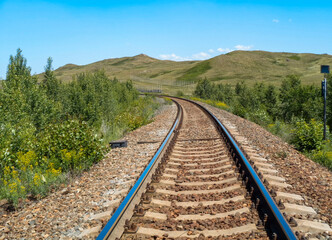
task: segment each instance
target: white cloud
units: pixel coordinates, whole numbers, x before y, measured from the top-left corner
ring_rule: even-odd
[[[215,50],[214,49],[210,49],[206,52],[201,52],[184,57],[176,55],[175,53],[167,54],[163,54],[159,55],[159,58],[163,60],[182,61],[201,60],[205,60],[210,58],[218,54],[218,52],[224,54],[237,50],[251,50],[253,47],[253,45],[247,45],[249,46],[241,45],[237,45],[232,48],[219,48]]]
[[[233,51],[232,49],[226,48],[219,48],[216,50],[222,53],[227,53]]]
[[[237,50],[246,50],[244,51],[249,50],[250,50],[254,47],[252,45],[248,46],[240,45],[236,45],[235,48]]]
[[[175,54],[174,53],[170,54],[163,54],[159,55],[160,59],[165,60],[182,61],[199,60],[203,60],[207,59],[211,57],[211,55],[205,52],[199,52],[201,53],[194,54],[190,57],[182,57]]]
[[[277,19],[273,19],[272,22],[277,23],[281,22]]]
[[[211,57],[210,54],[203,52],[199,52],[201,53],[193,54],[192,57],[194,59],[203,60],[207,59]]]
[[[191,60],[191,59],[179,56],[175,55],[177,54],[171,53],[173,54],[161,54],[160,57],[161,59],[166,60],[181,61]]]

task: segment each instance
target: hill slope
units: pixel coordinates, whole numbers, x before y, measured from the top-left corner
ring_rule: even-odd
[[[240,51],[236,51],[225,55],[220,55],[209,60],[212,68],[205,74],[208,78],[227,81],[238,80],[247,80],[251,82],[262,81],[268,81],[278,85],[286,75],[294,74],[301,76],[302,82],[308,84],[319,83],[323,76],[320,73],[320,65],[332,65],[332,56],[325,54],[321,55],[313,54],[276,53],[259,51],[246,52]]]
[[[319,84],[323,76],[320,73],[320,65],[332,65],[332,56],[327,54],[317,55],[318,54],[277,53],[261,51],[235,51],[227,54],[217,56],[213,58],[203,61],[186,61],[178,62],[166,60],[159,60],[142,54],[132,57],[117,58],[104,60],[89,64],[80,66],[72,64],[68,64],[55,70],[56,76],[63,81],[70,81],[73,75],[82,72],[104,69],[107,74],[111,77],[116,77],[120,80],[127,80],[131,79],[138,88],[154,88],[163,84],[163,89],[170,93],[180,89],[190,93],[194,87],[193,81],[206,77],[217,82],[229,83],[233,85],[240,80],[244,80],[251,84],[257,81],[263,81],[279,85],[284,77],[290,74],[295,74],[300,75],[303,83],[308,84]],[[42,78],[42,74],[38,75]]]

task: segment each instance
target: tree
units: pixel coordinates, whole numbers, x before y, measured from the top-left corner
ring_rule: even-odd
[[[31,68],[27,66],[27,60],[23,57],[21,49],[17,49],[17,54],[14,56],[10,56],[9,64],[7,70],[6,80],[5,83],[6,87],[11,88],[16,88],[14,89],[22,88],[22,90],[29,88],[34,84],[36,83],[36,79],[31,77]]]
[[[300,76],[293,75],[289,75],[291,76],[287,76],[287,78],[282,81],[282,83],[279,96],[281,104],[280,105],[280,110],[279,114],[282,119],[289,122],[294,116],[301,116],[301,109],[302,105],[301,98],[301,81],[299,77]]]
[[[199,81],[194,92],[194,95],[201,98],[206,99],[212,99],[214,94],[214,84],[213,84],[206,78],[200,80]]]
[[[244,93],[245,90],[247,86],[246,85],[244,81],[242,80],[241,82],[237,82],[236,86],[235,87],[235,93],[238,95],[242,95],[240,94]]]
[[[280,90],[280,111],[279,113],[281,118],[289,122],[293,117],[302,118],[307,121],[307,122],[313,118],[317,119],[321,119],[322,104],[322,100],[319,88],[313,85],[309,86],[302,86],[300,78],[297,76],[292,75],[285,79],[282,83]]]
[[[6,80],[9,81],[14,80],[16,76],[30,76],[31,74],[31,68],[29,67],[27,67],[27,60],[23,57],[22,52],[23,51],[19,48],[18,47],[16,56],[10,56],[9,64],[8,66]]]
[[[16,123],[25,117],[25,121],[32,121],[35,127],[39,130],[49,122],[53,117],[57,115],[56,105],[48,99],[45,92],[41,89],[37,83],[37,76],[31,76],[31,69],[27,65],[27,61],[22,54],[22,50],[18,49],[16,56],[10,56],[10,61],[8,67],[6,82],[4,81],[1,99],[3,102],[2,106],[5,106],[6,117]]]
[[[45,90],[48,97],[56,101],[59,99],[60,87],[60,82],[55,76],[52,67],[52,63],[53,61],[51,57],[50,56],[47,60],[47,64],[45,67],[44,79],[42,84]]]
[[[266,86],[263,82],[256,82],[254,85],[253,89],[254,95],[257,100],[258,101],[263,104],[265,102],[265,98]]]
[[[234,90],[233,90],[231,85],[227,83],[228,84],[225,84],[223,88],[224,94],[224,100],[227,104],[231,104],[234,98]]]
[[[276,87],[270,84],[267,87],[266,91],[264,92],[265,96],[264,100],[264,104],[266,107],[267,111],[273,118],[275,120],[277,113],[278,106],[277,105],[278,97],[276,89]]]

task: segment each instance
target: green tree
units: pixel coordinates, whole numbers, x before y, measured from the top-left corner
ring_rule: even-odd
[[[41,90],[37,82],[37,76],[31,76],[31,72],[30,67],[27,66],[27,60],[22,56],[22,51],[18,48],[16,56],[10,56],[10,61],[8,66],[7,77],[3,84],[3,88],[1,100],[7,118],[12,120],[14,124],[24,118],[28,121],[32,121],[36,128],[39,129],[46,125],[50,120],[54,118],[58,113],[56,106],[53,102],[49,101],[45,92]]]
[[[265,103],[265,99],[266,85],[262,82],[256,82],[253,87],[253,93],[256,99],[259,103],[263,104]]]
[[[277,104],[278,102],[278,96],[277,92],[276,87],[270,84],[267,87],[265,92],[263,93],[265,94],[264,99],[264,104],[266,107],[267,111],[274,119],[275,120],[277,114],[278,108]]]
[[[302,104],[301,97],[301,81],[299,77],[295,75],[291,75],[282,81],[282,85],[281,85],[279,97],[280,99],[280,110],[279,114],[282,120],[290,122],[289,121],[295,116],[301,116],[301,108]]]
[[[22,51],[19,47],[15,56],[10,56],[9,64],[7,69],[6,80],[7,85],[11,84],[12,85],[18,85],[22,83],[22,77],[30,78],[31,74],[31,68],[27,66],[27,60],[23,57],[22,52]]]
[[[259,97],[257,95],[255,89],[252,89],[248,87],[244,81],[243,81],[236,83],[235,91],[238,96],[238,98],[237,98],[240,105],[245,109],[252,112],[253,111],[255,111],[259,109],[260,105]]]
[[[195,96],[205,99],[212,99],[214,96],[214,84],[213,84],[206,78],[199,80],[199,82],[198,82],[195,90],[194,93]]]
[[[319,88],[313,85],[309,86],[305,86],[301,85],[301,81],[299,77],[292,75],[283,81],[280,90],[280,109],[279,114],[280,118],[285,121],[290,122],[293,117],[302,118],[308,122],[311,118],[317,119],[321,119],[322,105],[322,100]]]
[[[60,82],[55,76],[52,67],[52,63],[53,61],[51,57],[50,56],[47,60],[47,65],[45,66],[44,79],[42,83],[48,97],[56,101],[59,99],[60,89]]]
[[[239,95],[243,94],[245,90],[247,87],[244,81],[242,80],[241,82],[237,82],[235,88],[235,92],[238,96]]]

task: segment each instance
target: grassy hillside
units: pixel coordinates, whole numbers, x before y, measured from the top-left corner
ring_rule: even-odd
[[[325,54],[321,55],[313,54],[281,53],[277,53],[260,51],[236,51],[222,55],[203,61],[186,61],[178,62],[166,60],[159,60],[142,54],[132,57],[127,57],[104,60],[86,65],[81,66],[73,64],[68,64],[55,70],[56,76],[63,81],[70,81],[75,74],[87,71],[95,71],[103,68],[109,77],[116,77],[123,81],[131,79],[138,88],[150,89],[162,87],[163,91],[169,93],[174,93],[179,90],[189,93],[193,90],[195,86],[194,82],[201,78],[206,77],[217,82],[229,83],[234,85],[241,80],[245,80],[250,85],[258,81],[264,81],[279,85],[284,77],[290,74],[295,74],[300,75],[303,83],[308,84],[314,83],[318,85],[323,76],[320,73],[320,65],[324,64],[332,65],[332,56]]]
[[[309,84],[315,83],[319,84],[323,76],[320,73],[320,65],[326,64],[328,65],[332,65],[332,56],[325,54],[321,55],[313,54],[277,53],[258,51],[247,52],[241,51],[236,51],[227,54],[218,56],[209,60],[211,65],[211,69],[205,73],[206,77],[214,80],[233,83],[239,80],[245,80],[249,83],[253,83],[257,81],[267,81],[277,85],[279,85],[284,77],[290,74],[295,74],[301,76],[302,83]]]

